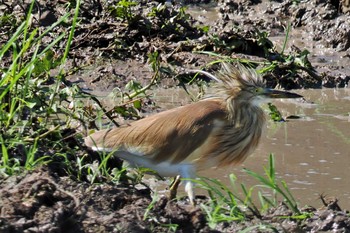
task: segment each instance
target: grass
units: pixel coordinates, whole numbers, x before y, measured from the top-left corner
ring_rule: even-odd
[[[245,169],[246,173],[258,181],[256,185],[248,188],[243,184],[237,184],[237,177],[233,174],[229,174],[230,186],[229,187],[216,179],[213,179],[202,177],[198,180],[192,180],[196,183],[203,189],[207,190],[210,198],[208,204],[201,204],[201,208],[206,212],[209,226],[214,229],[219,222],[241,221],[251,218],[248,216],[254,216],[261,219],[263,215],[269,209],[278,207],[280,203],[284,203],[293,214],[292,216],[280,216],[283,218],[304,219],[309,217],[309,214],[301,212],[296,201],[284,180],[278,180],[276,177],[276,173],[274,156],[270,153],[268,166],[264,168],[265,173],[264,175]],[[258,194],[258,200],[253,199],[253,194]],[[261,226],[255,226],[258,228],[263,227]],[[264,227],[270,228],[270,226],[263,226]],[[239,186],[241,191],[239,193]]]
[[[273,198],[269,198],[259,194],[261,203],[264,207],[267,203],[268,206],[277,206],[277,195],[281,195],[283,197],[283,201],[288,205],[289,209],[293,211],[293,213],[299,215],[300,211],[295,200],[288,187],[285,181],[283,179],[279,184],[276,178],[275,162],[274,157],[271,153],[270,155],[269,160],[269,166],[266,168],[264,168],[265,172],[265,177],[257,173],[247,169],[245,169],[246,173],[253,177],[262,184],[258,186],[261,186],[269,189],[273,191]]]
[[[0,82],[0,87],[2,91],[0,98],[0,107],[1,117],[0,121],[2,149],[2,158],[0,162],[0,169],[11,175],[18,166],[23,164],[25,169],[31,169],[36,165],[48,160],[48,156],[44,155],[36,157],[39,147],[39,142],[50,134],[55,132],[58,127],[54,126],[48,127],[49,120],[56,111],[54,103],[54,97],[59,92],[49,92],[50,96],[44,96],[49,89],[43,85],[45,78],[45,73],[59,64],[51,61],[49,55],[55,45],[63,39],[65,33],[61,34],[43,49],[41,47],[43,37],[49,33],[53,28],[69,17],[68,13],[42,33],[37,30],[30,27],[31,14],[29,13],[26,19],[17,29],[13,35],[4,46],[0,49],[0,62],[4,59],[9,59],[9,54],[12,54],[10,66],[2,69],[2,78]],[[19,158],[8,156],[18,150],[23,153],[26,157],[22,162]],[[30,6],[29,12],[32,11],[34,0]],[[49,106],[45,100],[51,98]],[[51,66],[47,67],[49,63]],[[70,44],[71,40],[67,43]]]
[[[77,107],[81,102],[82,92],[74,86],[69,86],[65,79],[65,64],[69,53],[78,19],[80,1],[77,1],[73,15],[67,13],[46,29],[41,31],[31,25],[33,5],[35,1],[31,2],[27,16],[0,50],[0,64],[9,63],[8,67],[1,67],[2,78],[0,82],[0,110],[1,152],[0,167],[2,176],[13,175],[23,169],[29,170],[54,160],[59,157],[67,161],[68,154],[74,154],[77,148],[71,148],[67,143],[68,139],[74,137],[77,131],[72,125],[78,121],[83,122],[89,117],[83,107]],[[47,37],[51,33],[55,33],[55,28],[68,21],[72,23],[69,31],[58,34],[56,38],[44,46],[43,38]],[[55,85],[46,84],[53,69],[58,69],[58,74],[54,77]],[[56,50],[62,50],[62,56],[57,55]],[[58,44],[65,44],[66,48],[60,48]],[[71,134],[67,135],[70,130]]]

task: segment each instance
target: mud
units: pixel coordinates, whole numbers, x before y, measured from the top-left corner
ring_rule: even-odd
[[[257,61],[274,61],[276,65],[274,71],[265,77],[271,87],[280,86],[288,89],[318,87],[346,87],[350,79],[349,68],[339,63],[328,65],[328,61],[323,58],[314,65],[308,61],[304,48],[293,46],[289,48],[294,60],[299,59],[304,65],[296,65],[276,51],[273,44],[261,32],[266,31],[272,36],[285,35],[286,21],[291,22],[291,28],[304,30],[303,36],[311,45],[307,47],[330,52],[336,59],[349,61],[350,55],[350,39],[349,2],[323,0],[307,2],[289,1],[276,2],[247,0],[234,2],[230,1],[219,1],[214,7],[218,12],[217,20],[208,22],[204,12],[201,20],[196,19],[181,10],[181,3],[168,7],[155,1],[144,1],[140,4],[132,7],[132,14],[120,20],[113,9],[117,1],[83,1],[79,16],[80,21],[76,30],[66,69],[73,70],[66,78],[66,84],[77,84],[86,91],[108,92],[118,88],[123,89],[130,80],[136,80],[144,85],[150,82],[154,71],[150,70],[148,53],[158,52],[162,70],[157,88],[165,88],[178,85],[192,78],[188,70],[201,68],[218,58],[195,51],[211,51],[232,58],[247,58]],[[265,232],[275,229],[280,232],[318,232],[323,231],[350,232],[350,222],[349,213],[338,206],[336,199],[320,201],[320,206],[302,209],[311,216],[303,221],[291,217],[292,213],[283,203],[259,217],[247,213],[246,221],[228,221],[218,224],[214,229],[210,229],[205,211],[198,207],[191,207],[185,199],[169,203],[164,196],[152,205],[152,191],[146,187],[129,184],[116,184],[106,181],[94,185],[77,179],[77,173],[67,173],[61,161],[55,161],[59,166],[51,164],[17,176],[2,177],[0,181],[0,232],[166,232],[170,231],[183,232],[235,232],[249,228],[251,232]],[[67,1],[38,1],[34,6],[33,26],[42,30],[51,25],[68,11],[75,10],[66,6]],[[5,43],[11,36],[23,18],[28,7],[28,2],[9,1],[0,3],[2,14],[13,13],[17,17],[2,24],[0,43]],[[60,33],[68,31],[66,27],[60,25],[44,38],[46,44],[51,43]],[[57,56],[64,53],[62,44],[53,49]],[[198,198],[199,203],[207,203],[207,197]],[[215,65],[207,69],[211,71],[219,68]],[[6,55],[2,68],[7,66]],[[208,23],[211,27],[207,30],[204,23]],[[156,111],[153,107],[145,111]],[[76,160],[71,154],[68,158]]]
[[[273,228],[281,232],[316,232],[323,231],[348,232],[350,228],[350,220],[347,212],[342,211],[335,200],[325,201],[325,207],[319,209],[309,208],[302,211],[314,215],[306,220],[300,221],[290,218],[293,214],[285,205],[281,204],[275,209],[270,209],[262,218],[246,215],[247,221],[236,221],[220,223],[214,229],[210,229],[207,222],[205,212],[199,207],[193,207],[185,200],[168,202],[164,196],[149,208],[152,201],[151,190],[146,187],[138,187],[118,185],[112,183],[90,184],[75,181],[69,177],[63,177],[45,168],[41,168],[34,171],[11,177],[0,182],[0,204],[1,208],[0,223],[0,232],[7,232],[168,232],[172,224],[177,232],[235,232],[251,227],[251,232],[265,232]],[[203,197],[198,199],[199,203],[206,203],[207,199]]]

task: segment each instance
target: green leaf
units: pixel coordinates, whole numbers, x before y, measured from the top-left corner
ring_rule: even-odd
[[[133,101],[133,106],[137,109],[141,109],[141,100],[137,100]]]
[[[30,109],[34,108],[34,107],[36,104],[36,102],[28,102],[27,100],[26,105],[26,106],[30,108]]]
[[[276,106],[271,103],[268,103],[268,105],[270,112],[269,114],[272,120],[278,122],[283,122],[285,121],[282,116],[282,115],[279,111]]]

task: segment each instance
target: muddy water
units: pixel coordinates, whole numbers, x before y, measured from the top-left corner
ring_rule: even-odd
[[[243,183],[249,186],[259,183],[244,173],[241,169],[246,168],[263,174],[263,165],[267,165],[268,156],[271,152],[275,155],[276,167],[278,178],[286,181],[293,194],[302,206],[307,204],[318,207],[322,204],[318,195],[323,194],[329,197],[338,197],[340,205],[344,208],[350,209],[350,182],[349,178],[350,158],[350,89],[319,89],[317,90],[300,90],[294,91],[304,96],[307,102],[299,101],[275,101],[274,103],[285,117],[293,115],[301,117],[284,123],[275,123],[269,120],[260,144],[256,151],[241,165],[237,167],[229,167],[222,169],[213,169],[197,175],[216,178],[229,185],[228,174],[233,173],[238,177],[238,183]],[[189,100],[181,89],[171,91],[163,90],[156,92],[157,103],[168,108],[185,104]]]

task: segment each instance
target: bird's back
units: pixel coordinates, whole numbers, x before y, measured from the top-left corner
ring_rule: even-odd
[[[166,160],[175,163],[181,162],[197,148],[201,147],[206,140],[217,126],[217,122],[224,122],[228,116],[223,101],[219,99],[208,99],[159,113],[134,122],[128,125],[108,130],[99,131],[89,136],[85,139],[85,144],[93,149],[111,151],[115,150],[126,151],[136,154],[152,158],[156,162],[162,162]]]

